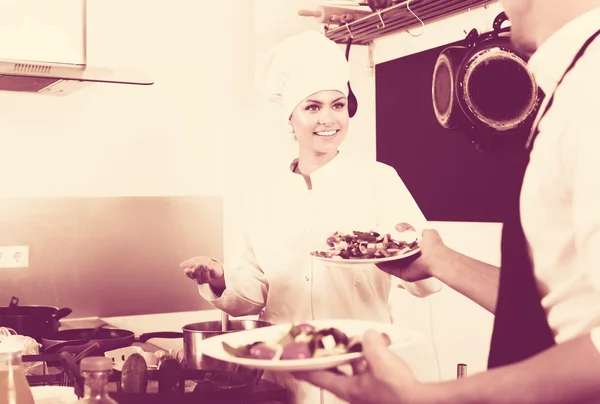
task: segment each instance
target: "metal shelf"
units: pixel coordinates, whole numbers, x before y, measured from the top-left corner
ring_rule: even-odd
[[[430,22],[456,14],[474,8],[497,2],[494,0],[411,0],[399,3],[368,15],[362,18],[340,26],[326,28],[325,35],[337,43],[347,43],[348,39],[352,38],[352,45],[366,45],[375,39],[401,31],[421,26],[420,18],[426,24]]]

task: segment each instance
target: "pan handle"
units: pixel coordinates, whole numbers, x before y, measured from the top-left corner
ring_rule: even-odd
[[[61,308],[53,315],[53,319],[57,321],[67,316],[72,313],[72,309],[68,308]]]
[[[54,353],[59,349],[65,346],[82,345],[89,343],[89,340],[85,340],[81,339],[82,340],[76,340],[62,341],[55,344],[49,346],[43,349],[43,353],[46,354]]]
[[[499,32],[501,29],[501,25],[506,21],[508,21],[508,17],[504,11],[500,13],[499,13],[495,18],[492,25],[494,33],[495,32]]]
[[[18,297],[14,296],[11,299],[9,306],[10,307],[16,307],[18,305],[19,299]]]
[[[78,398],[83,398],[83,387],[84,381],[82,376],[81,376],[79,367],[70,353],[66,352],[62,352],[60,355],[61,362],[67,374],[73,381],[74,387],[74,391]]]
[[[183,338],[183,333],[181,332],[153,332],[149,333],[145,333],[140,335],[139,338],[139,342],[144,343],[153,338]]]

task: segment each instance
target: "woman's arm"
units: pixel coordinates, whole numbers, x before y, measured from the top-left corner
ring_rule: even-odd
[[[246,214],[246,210],[249,205],[248,200],[239,211],[237,222],[231,238],[231,253],[224,266],[224,282],[219,284],[207,284],[199,285],[199,295],[216,307],[235,317],[239,316],[259,314],[265,306],[269,287],[268,280],[257,261],[247,229],[251,228],[252,224],[250,217]],[[214,265],[224,265],[216,261]]]

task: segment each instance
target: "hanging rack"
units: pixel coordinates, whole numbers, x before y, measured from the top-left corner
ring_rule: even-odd
[[[348,33],[352,32],[352,45],[366,45],[375,39],[401,31],[422,26],[421,19],[425,26],[430,22],[468,10],[494,3],[497,0],[409,0],[393,5],[341,26],[328,28],[325,32],[326,36],[337,43],[346,43],[349,37]],[[410,2],[410,10],[406,7]]]

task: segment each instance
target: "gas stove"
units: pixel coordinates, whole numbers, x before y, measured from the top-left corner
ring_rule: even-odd
[[[190,403],[203,404],[216,403],[249,404],[288,404],[286,390],[278,385],[262,379],[256,383],[249,384],[241,382],[241,378],[230,372],[216,372],[208,370],[201,370],[187,369],[184,365],[181,369],[176,387],[167,392],[159,391],[159,375],[157,371],[148,371],[148,386],[145,393],[127,393],[122,391],[120,383],[121,375],[119,371],[114,371],[109,380],[109,393],[119,404],[140,403],[150,404],[167,403]],[[83,380],[76,370],[65,359],[65,355],[71,354],[61,354],[23,355],[24,366],[29,362],[38,363],[26,377],[31,386],[53,385],[74,387],[74,395],[81,396],[83,391]]]

